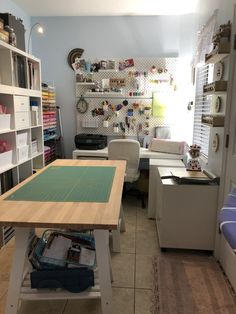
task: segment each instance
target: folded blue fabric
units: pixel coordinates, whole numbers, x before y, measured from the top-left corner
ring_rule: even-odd
[[[30,276],[31,282],[31,288],[39,289],[44,288],[62,288],[71,292],[76,293],[81,292],[94,285],[94,274],[93,270],[87,267],[81,267],[76,269],[54,270],[47,270],[35,271],[31,272]]]

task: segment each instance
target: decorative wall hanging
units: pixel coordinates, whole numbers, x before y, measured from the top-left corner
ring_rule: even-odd
[[[217,152],[219,148],[219,135],[220,134],[216,133],[213,138],[212,145],[212,150],[215,152]]]
[[[84,51],[84,49],[79,48],[75,48],[71,50],[68,55],[67,60],[68,63],[71,68],[73,69],[72,65],[75,61],[76,58],[81,58],[82,55]]]

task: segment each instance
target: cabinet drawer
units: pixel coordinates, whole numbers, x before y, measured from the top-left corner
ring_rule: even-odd
[[[27,127],[31,126],[30,125],[29,117],[29,113],[28,111],[24,111],[22,112],[16,112],[15,117],[15,125],[16,129]]]
[[[16,112],[29,111],[29,98],[26,96],[14,96],[14,104],[15,110]]]

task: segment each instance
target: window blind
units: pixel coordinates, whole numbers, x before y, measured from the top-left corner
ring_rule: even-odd
[[[206,24],[198,34],[197,46],[193,62],[193,66],[196,70],[195,85],[195,110],[194,115],[193,138],[193,143],[201,146],[201,153],[206,157],[208,157],[208,148],[209,144],[210,128],[201,123],[201,119],[202,115],[210,112],[211,100],[212,96],[206,95],[203,94],[203,86],[211,82],[213,78],[213,65],[208,65],[204,64],[205,58],[205,54],[210,52],[212,49],[212,38],[215,32],[217,24],[217,18],[218,10],[215,10],[214,14],[211,17]]]
[[[209,134],[210,133],[209,128],[201,123],[202,114],[209,113],[210,111],[210,102],[211,104],[210,96],[203,95],[203,86],[208,83],[211,75],[210,65],[204,65],[198,68],[197,66],[196,79],[195,102],[194,120],[193,133],[193,143],[201,146],[201,152],[204,156],[208,157]]]

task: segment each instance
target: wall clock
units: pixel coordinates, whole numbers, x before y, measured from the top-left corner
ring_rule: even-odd
[[[76,107],[79,113],[85,113],[88,109],[89,104],[88,103],[84,98],[82,95],[81,96],[77,102]]]

